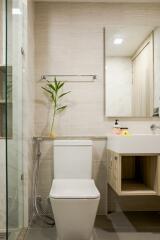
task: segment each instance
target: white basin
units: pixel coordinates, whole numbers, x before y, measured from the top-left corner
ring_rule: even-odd
[[[136,135],[128,136],[124,136],[112,135],[108,136],[107,147],[109,149],[115,152],[123,154],[129,154],[135,153],[149,154],[147,153],[155,154],[159,154],[160,152],[160,135],[154,135],[148,134],[141,135],[143,134],[134,134]]]

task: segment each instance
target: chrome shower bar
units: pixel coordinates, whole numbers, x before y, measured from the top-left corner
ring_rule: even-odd
[[[90,81],[88,82],[93,81],[97,79],[97,76],[94,74],[85,75],[77,74],[73,75],[75,74],[65,75],[61,75],[58,74],[56,75],[57,74],[53,75],[46,74],[48,75],[43,75],[41,76],[41,80],[48,80],[48,78],[52,78],[56,77],[60,78],[59,77],[63,78],[70,77],[72,78],[77,77],[82,78],[80,79],[87,77],[91,77],[91,80],[84,80],[86,79],[79,81],[81,80],[65,80],[63,81],[70,82],[83,82],[83,81],[85,82]]]

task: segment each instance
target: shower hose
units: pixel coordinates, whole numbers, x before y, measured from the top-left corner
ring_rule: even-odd
[[[47,207],[42,206],[42,198],[40,194],[38,194],[38,188],[39,178],[39,174],[41,159],[41,152],[40,147],[41,139],[36,139],[35,149],[35,153],[36,157],[34,162],[33,177],[33,203],[34,215],[39,217],[43,222],[49,225],[54,225],[55,223],[54,219],[51,215],[51,211],[52,212],[49,199],[47,197]],[[47,210],[50,209],[50,211]]]

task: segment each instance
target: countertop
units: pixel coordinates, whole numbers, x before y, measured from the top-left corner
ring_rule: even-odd
[[[107,136],[58,136],[54,138],[47,136],[35,136],[34,135],[33,140],[38,141],[49,141],[60,140],[64,140],[71,139],[69,140],[74,139],[72,140],[77,139],[82,139],[93,140],[97,141],[95,140],[99,141],[97,140],[107,140]]]

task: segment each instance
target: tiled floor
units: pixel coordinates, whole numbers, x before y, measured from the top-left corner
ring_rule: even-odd
[[[116,213],[109,214],[109,219],[104,216],[97,216],[95,224],[95,240],[160,240],[160,213],[154,212],[129,212],[125,213],[120,212]],[[25,240],[56,240],[56,229],[54,225],[54,227],[50,227],[45,224],[43,224],[40,220],[36,220],[28,231]]]

